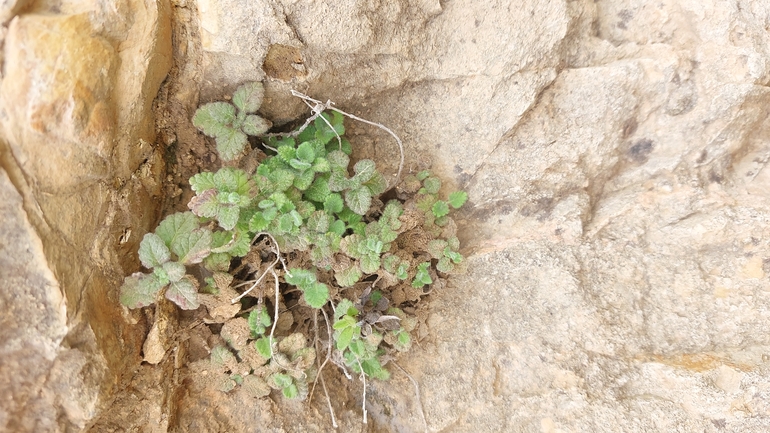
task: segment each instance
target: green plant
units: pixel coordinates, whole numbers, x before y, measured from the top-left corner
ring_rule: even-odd
[[[126,278],[121,290],[121,302],[131,309],[155,304],[162,294],[185,310],[206,306],[210,321],[222,324],[220,334],[226,345],[213,347],[207,366],[215,371],[219,388],[227,393],[240,385],[257,397],[278,389],[286,398],[305,398],[309,384],[319,375],[318,348],[307,344],[324,338],[318,328],[306,324],[327,317],[329,343],[325,358],[347,371],[384,381],[390,376],[385,364],[389,354],[407,351],[412,345],[412,332],[420,325],[413,313],[427,286],[449,273],[462,271],[457,228],[449,214],[467,201],[465,192],[454,192],[440,200],[441,181],[427,170],[403,177],[392,189],[373,161],[365,158],[351,164],[351,145],[346,138],[341,111],[318,113],[297,131],[263,136],[270,124],[255,115],[263,94],[260,83],[249,83],[235,91],[232,103],[216,102],[200,106],[192,121],[205,134],[215,139],[220,157],[232,165],[194,175],[189,181],[195,195],[188,204],[190,211],[170,215],[140,242],[139,258],[150,273],[136,273]],[[233,166],[246,149],[248,134],[261,137],[261,162],[252,173]],[[286,312],[285,304],[292,301],[293,312]],[[388,189],[390,200],[381,199]],[[188,273],[187,266],[201,267]]]

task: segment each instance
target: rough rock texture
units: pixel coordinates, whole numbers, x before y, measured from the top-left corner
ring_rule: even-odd
[[[429,159],[447,184],[468,190],[471,200],[459,218],[470,273],[454,279],[445,291],[433,294],[429,337],[399,362],[419,383],[421,399],[417,401],[412,383],[395,367],[391,382],[369,384],[370,425],[360,426],[360,389],[338,392],[340,431],[424,431],[421,406],[430,432],[672,431],[761,432],[770,430],[770,234],[770,4],[759,1],[528,0],[508,2],[490,0],[325,2],[296,0],[174,0],[176,80],[163,89],[168,118],[188,119],[195,104],[222,97],[245,80],[265,79],[268,93],[263,113],[278,123],[296,118],[305,107],[287,93],[291,87],[393,128],[408,146],[408,168]],[[50,324],[40,328],[25,320],[16,338],[1,341],[0,384],[11,386],[12,400],[4,400],[0,420],[23,431],[32,409],[22,403],[31,392],[12,377],[28,368],[46,408],[65,414],[38,426],[83,426],[97,397],[94,377],[109,389],[119,368],[136,366],[141,339],[115,303],[117,254],[131,252],[155,215],[135,212],[158,190],[159,155],[153,152],[148,110],[164,66],[146,53],[164,53],[160,9],[149,8],[144,20],[130,13],[146,3],[121,2],[118,7],[83,15],[74,2],[53,16],[37,16],[34,2],[16,1],[0,8],[0,18],[24,11],[6,29],[2,88],[3,166],[12,184],[0,179],[5,203],[0,211],[17,221],[6,230],[30,247],[31,265],[2,241],[8,270],[21,265],[37,285],[21,291],[37,298]],[[309,408],[272,400],[256,402],[236,393],[224,397],[178,381],[184,358],[181,345],[173,363],[144,368],[92,431],[254,431],[329,431],[330,421],[320,398]],[[396,145],[374,129],[350,124],[358,156],[370,156],[395,173]],[[207,158],[207,150],[190,126],[162,132],[164,144],[195,143],[182,159]],[[39,366],[9,362],[20,349],[40,360]],[[123,246],[113,246],[127,226],[135,232]],[[63,396],[80,385],[86,390],[72,401]],[[30,301],[0,297],[0,302],[31,306]],[[54,25],[62,36],[41,42]],[[28,59],[60,59],[43,67]],[[137,76],[142,85],[118,86]],[[75,47],[99,55],[72,54]],[[77,370],[86,356],[90,370]],[[129,44],[116,34],[138,39]],[[112,12],[135,18],[121,21]]]
[[[204,59],[202,96],[215,98],[217,89],[264,76],[246,66],[264,64],[269,95],[265,114],[280,119],[295,116],[284,90],[292,87],[394,128],[409,146],[407,162],[428,158],[446,180],[469,191],[471,202],[461,217],[471,271],[435,297],[430,339],[401,363],[419,382],[429,431],[766,431],[770,426],[770,285],[766,275],[770,270],[770,172],[765,168],[770,156],[770,33],[770,6],[757,1],[537,1],[509,2],[462,0],[443,2],[426,0],[341,3],[292,1],[254,2],[240,9],[229,2],[198,1]],[[369,396],[377,427],[383,430],[423,431],[411,383],[396,371],[392,384],[374,386]],[[394,167],[396,145],[367,127],[351,127],[360,134],[359,153]],[[232,59],[232,63],[211,66],[210,59]],[[276,46],[283,55],[267,56]]]
[[[1,235],[3,337],[0,341],[0,382],[4,391],[0,414],[0,431],[78,431],[87,426],[137,364],[145,329],[136,323],[143,316],[127,314],[118,304],[116,287],[124,274],[137,268],[136,259],[128,255],[157,218],[163,155],[154,146],[152,103],[171,63],[168,6],[164,1],[110,1],[5,1],[0,11],[4,44],[2,78],[0,85],[0,191],[4,226]]]

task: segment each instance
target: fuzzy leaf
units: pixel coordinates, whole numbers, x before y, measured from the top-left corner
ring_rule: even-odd
[[[375,172],[369,181],[366,182],[365,185],[370,191],[373,196],[376,196],[381,194],[387,190],[388,185],[387,181],[383,175],[379,172]]]
[[[333,233],[339,236],[342,236],[346,230],[346,227],[344,222],[339,220],[336,220],[330,224],[328,230],[329,233]]]
[[[304,142],[297,148],[296,153],[296,157],[300,160],[306,163],[311,164],[315,160],[316,156],[313,147],[312,143]]]
[[[186,273],[186,268],[182,263],[169,261],[169,262],[164,263],[162,267],[170,281],[173,282],[179,281]]]
[[[292,186],[294,181],[295,175],[288,170],[284,169],[275,169],[268,178],[274,183],[275,187],[275,191],[281,192],[285,191]]]
[[[171,283],[165,293],[165,297],[178,305],[181,309],[188,310],[193,310],[199,308],[199,303],[197,295],[197,284],[191,277],[187,276],[179,281]]]
[[[364,183],[368,181],[373,177],[376,172],[376,167],[374,161],[367,159],[362,159],[355,164],[354,167],[355,177],[358,183]]]
[[[251,114],[246,117],[242,126],[242,131],[248,135],[254,136],[258,136],[266,133],[272,126],[271,122],[259,116]]]
[[[293,268],[289,270],[291,274],[287,273],[284,277],[284,280],[288,283],[300,287],[306,287],[316,282],[316,275],[314,271],[298,268]]]
[[[441,272],[446,273],[450,273],[455,268],[448,257],[441,257],[436,266],[436,269]]]
[[[343,118],[341,114],[337,112],[333,112],[332,116],[326,113],[322,114],[323,118],[317,117],[314,123],[316,130],[315,137],[324,143],[331,142],[333,139],[336,143],[336,137],[344,135],[345,131],[343,123]]]
[[[435,217],[438,218],[445,216],[449,213],[449,205],[444,201],[440,200],[435,202],[431,208],[431,210]]]
[[[140,260],[145,267],[149,269],[161,265],[170,260],[170,251],[161,237],[153,233],[146,233],[140,244],[139,252],[138,252]]]
[[[416,174],[416,178],[420,181],[422,181],[429,177],[430,175],[430,171],[428,170],[423,170]]]
[[[237,363],[235,356],[226,348],[222,346],[216,346],[211,350],[210,359],[212,363],[217,366],[225,367],[229,367]]]
[[[294,383],[293,383],[288,386],[282,389],[282,393],[286,399],[296,399],[300,396],[298,388],[296,384]]]
[[[293,168],[301,172],[303,172],[307,170],[312,167],[312,163],[302,161],[298,159],[293,159],[289,161],[288,160],[289,165]]]
[[[285,146],[277,148],[278,157],[284,162],[287,163],[292,160],[296,158],[296,150],[294,147]]]
[[[263,212],[256,212],[252,217],[249,223],[249,230],[253,232],[261,232],[267,229],[268,225],[269,227],[270,220],[266,219]]]
[[[261,82],[248,82],[238,87],[236,91],[233,93],[232,100],[233,104],[240,110],[246,113],[255,113],[260,107],[262,103],[264,95],[264,88]]]
[[[260,336],[265,333],[266,329],[271,323],[271,318],[267,311],[265,306],[263,305],[259,308],[251,311],[248,317],[248,322],[249,328],[252,333],[252,337]]]
[[[378,255],[374,254],[368,254],[361,257],[360,264],[361,269],[363,273],[370,274],[376,273],[380,267],[380,259]]]
[[[315,178],[311,185],[306,189],[304,193],[304,197],[309,200],[320,203],[324,202],[331,192],[329,188],[327,176],[320,176]]]
[[[449,204],[455,209],[459,208],[466,202],[468,197],[466,192],[462,191],[455,191],[449,195],[448,200]]]
[[[314,172],[322,173],[326,173],[331,170],[331,166],[327,159],[323,157],[319,157],[314,160],[312,168]]]
[[[308,218],[307,225],[308,229],[320,233],[326,233],[329,229],[331,218],[327,212],[321,211],[316,211]]]
[[[230,126],[236,118],[235,107],[226,102],[211,102],[203,105],[196,110],[193,119],[193,124],[206,135],[213,138],[222,137],[235,130]]]
[[[437,194],[440,189],[441,185],[441,180],[436,177],[431,176],[423,180],[423,186],[426,192],[430,194]]]
[[[360,268],[356,264],[352,264],[351,266],[346,269],[339,271],[335,272],[334,276],[338,284],[342,287],[349,287],[353,285],[361,279],[362,275]]]
[[[324,202],[324,210],[330,213],[336,214],[342,211],[344,206],[344,203],[340,195],[336,193],[333,193],[328,195]]]
[[[204,191],[217,188],[214,182],[214,173],[210,172],[202,172],[192,176],[189,181],[191,186],[192,190],[199,194]]]
[[[231,129],[216,137],[217,149],[220,156],[223,161],[231,161],[237,158],[244,150],[248,141],[246,134],[238,130]]]
[[[124,282],[120,289],[120,302],[128,308],[135,309],[154,304],[156,299],[157,293],[163,288],[163,284],[161,284],[153,274],[149,275],[138,272],[125,278]]]
[[[417,272],[413,281],[412,286],[416,288],[421,288],[425,285],[430,284],[433,282],[428,271],[428,267],[430,266],[430,262],[425,262],[418,265]]]
[[[360,187],[358,188],[346,191],[345,196],[345,201],[348,207],[354,212],[360,215],[364,215],[368,211],[371,204],[371,194],[368,188],[364,187]]]
[[[434,259],[439,259],[444,256],[444,250],[448,245],[447,241],[440,239],[436,239],[429,242],[428,241],[427,250]]]
[[[350,179],[346,178],[344,172],[338,170],[331,173],[329,177],[328,184],[329,189],[334,192],[339,192],[344,190],[350,188],[352,184]]]
[[[212,233],[208,228],[199,228],[188,234],[180,233],[180,235],[176,236],[171,244],[171,250],[179,257],[179,261],[185,264],[192,264],[199,263],[211,253]]]
[[[361,361],[361,366],[364,373],[373,378],[381,380],[388,380],[390,377],[390,373],[381,365],[380,361],[376,358],[372,358]]]
[[[216,189],[210,189],[202,192],[193,197],[188,204],[188,207],[195,215],[206,218],[211,218],[216,216],[219,211],[220,204],[217,199],[218,193]]]
[[[330,164],[332,171],[338,170],[339,171],[346,171],[350,160],[349,156],[342,152],[338,150],[334,150],[327,154],[326,158]]]
[[[238,221],[240,210],[237,206],[221,206],[217,215],[218,222],[221,227],[226,230],[231,230],[234,228]]]
[[[247,174],[242,170],[225,166],[216,172],[213,177],[213,182],[217,190],[221,192],[234,192],[243,195],[247,195],[249,191],[248,180]]]
[[[269,337],[263,337],[255,341],[254,346],[258,353],[264,358],[269,360],[272,355],[271,346]]]
[[[327,286],[322,283],[317,282],[307,286],[304,291],[304,296],[305,300],[310,307],[318,309],[322,308],[328,301],[329,297],[329,291]]]
[[[303,191],[307,189],[313,182],[315,177],[315,173],[311,170],[308,170],[295,177],[293,184],[298,190]]]
[[[336,346],[338,350],[343,351],[348,347],[352,339],[355,328],[353,327],[345,327],[339,334],[336,339]]]

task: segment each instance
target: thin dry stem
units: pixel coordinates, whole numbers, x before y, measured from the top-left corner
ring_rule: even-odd
[[[426,433],[429,431],[429,430],[423,407],[421,398],[419,385],[415,379],[402,367],[394,361],[392,363],[402,371],[409,379],[412,383],[414,387],[417,400],[417,405],[424,425],[424,429]]]

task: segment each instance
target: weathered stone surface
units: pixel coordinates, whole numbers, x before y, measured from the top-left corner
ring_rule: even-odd
[[[430,338],[400,363],[419,380],[429,431],[765,431],[770,423],[768,377],[770,284],[767,279],[770,251],[769,124],[770,36],[766,31],[770,10],[763,2],[669,1],[654,3],[631,0],[508,3],[492,1],[413,2],[395,1],[343,5],[286,0],[249,6],[262,12],[248,22],[227,7],[207,17],[204,51],[238,57],[233,65],[261,63],[271,44],[280,43],[300,50],[304,75],[267,74],[267,89],[298,88],[319,99],[333,98],[342,108],[386,124],[400,134],[409,147],[407,162],[430,158],[444,179],[469,191],[471,201],[462,214],[462,237],[470,257],[470,272],[435,296]],[[424,431],[410,381],[396,371],[391,384],[374,384],[370,390],[373,417],[383,430]],[[394,169],[396,145],[367,127],[349,127],[361,136],[358,152]],[[289,100],[275,92],[262,111],[290,115],[279,108]],[[234,87],[245,75],[225,72],[209,81]],[[243,52],[246,38],[253,47]],[[249,34],[234,30],[249,26]]]
[[[123,253],[135,250],[139,238],[156,221],[163,155],[153,148],[154,135],[152,101],[171,64],[168,10],[166,2],[123,1],[115,2],[65,1],[61,2],[11,2],[1,10],[10,20],[4,29],[4,63],[0,93],[3,188],[5,212],[0,259],[9,266],[1,283],[7,324],[3,335],[0,379],[6,392],[0,420],[0,429],[11,431],[79,431],[88,425],[119,384],[126,379],[141,358],[139,354],[145,330],[118,306],[116,289],[125,271],[137,268],[136,260]]]

